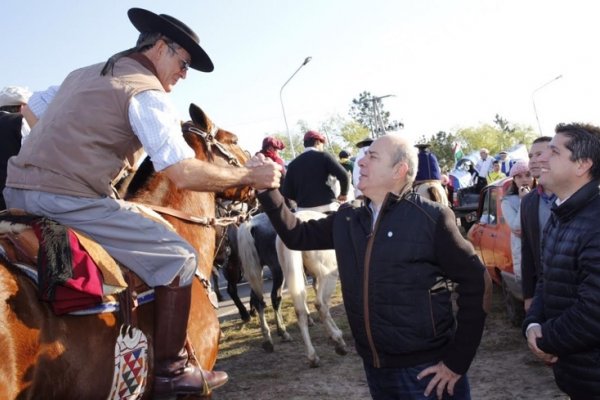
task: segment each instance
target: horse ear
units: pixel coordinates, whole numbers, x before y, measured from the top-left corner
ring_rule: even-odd
[[[201,108],[196,105],[193,103],[191,103],[189,109],[189,113],[191,118],[194,123],[202,129],[207,129],[208,125],[208,119],[206,115]]]

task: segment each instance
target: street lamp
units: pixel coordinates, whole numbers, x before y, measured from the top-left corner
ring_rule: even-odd
[[[542,130],[541,125],[539,120],[535,102],[535,93],[553,82],[561,78],[562,78],[562,74],[561,74],[545,83],[537,88],[532,92],[532,99],[534,111],[537,123],[538,124],[539,136],[542,136]]]
[[[304,61],[290,77],[282,86],[280,90],[280,100],[285,124],[289,142],[292,151],[293,159],[296,155],[291,135],[290,134],[282,98],[282,92],[284,88],[290,81],[299,71],[301,68],[311,61],[312,57],[306,57]]]

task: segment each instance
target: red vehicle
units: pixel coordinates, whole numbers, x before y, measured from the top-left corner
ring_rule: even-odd
[[[523,299],[521,285],[521,281],[516,279],[513,270],[511,250],[511,231],[502,214],[501,203],[502,199],[512,182],[512,178],[505,178],[487,186],[481,191],[475,224],[468,230],[467,237],[475,248],[482,262],[487,269],[493,281],[502,288],[508,317],[515,326],[520,326],[524,317]]]

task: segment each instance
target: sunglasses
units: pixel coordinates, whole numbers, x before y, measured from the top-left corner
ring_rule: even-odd
[[[172,44],[165,42],[168,48],[172,50],[175,55],[180,59],[180,67],[182,71],[188,71],[190,67],[190,62],[189,62],[179,55],[180,54],[176,52],[178,51],[172,46]]]

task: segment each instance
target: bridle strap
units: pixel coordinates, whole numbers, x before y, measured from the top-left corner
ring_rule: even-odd
[[[211,130],[208,132],[202,130],[190,124],[183,125],[187,132],[188,131],[191,132],[201,137],[205,143],[210,154],[213,150],[212,149],[214,146],[224,157],[230,165],[238,167],[242,167],[242,165],[236,157],[230,152],[216,139],[216,135],[219,130],[218,126],[213,125]]]

